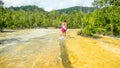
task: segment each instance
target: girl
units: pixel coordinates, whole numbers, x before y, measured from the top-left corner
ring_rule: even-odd
[[[65,36],[66,36],[67,26],[66,20],[64,20],[64,22],[62,24],[62,29],[61,27],[62,35]]]

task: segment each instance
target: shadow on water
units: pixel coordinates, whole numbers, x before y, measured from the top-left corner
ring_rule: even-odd
[[[11,38],[13,39],[6,39],[0,40],[0,44],[7,44],[13,42],[17,42],[21,41],[15,38]]]
[[[59,42],[61,53],[62,65],[63,63],[64,68],[73,68],[73,67],[69,59],[66,46],[65,43],[65,41],[61,40]]]
[[[8,33],[15,32],[15,30],[3,30],[2,33]]]

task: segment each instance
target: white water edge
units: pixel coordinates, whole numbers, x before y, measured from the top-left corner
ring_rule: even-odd
[[[0,49],[4,48],[5,47],[9,46],[9,45],[15,45],[20,43],[23,43],[29,41],[30,39],[33,39],[33,38],[38,38],[38,37],[41,37],[49,34],[52,34],[55,33],[60,30],[55,30],[55,29],[33,29],[31,32],[27,32],[27,34],[26,33],[25,34],[23,33],[23,34],[15,35],[14,34],[11,36],[10,37],[7,37],[7,39],[11,40],[10,42],[5,41],[5,44],[0,44]],[[15,39],[12,41],[11,39]],[[5,38],[6,39],[6,38]]]

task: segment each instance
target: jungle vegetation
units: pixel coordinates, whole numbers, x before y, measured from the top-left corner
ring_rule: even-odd
[[[118,0],[94,0],[93,5],[95,7],[83,7],[77,6],[63,9],[55,10],[49,11],[51,12],[46,11],[42,8],[40,8],[34,5],[23,6],[19,7],[10,7],[8,8],[4,7],[4,4],[1,0],[0,3],[0,31],[3,31],[5,29],[20,29],[33,28],[46,27],[44,28],[50,27],[54,27],[58,28],[61,27],[61,23],[65,18],[67,21],[68,28],[77,28],[81,29],[81,30],[80,34],[83,35],[88,36],[92,36],[94,34],[98,34],[114,36],[119,36],[120,38],[120,1]]]

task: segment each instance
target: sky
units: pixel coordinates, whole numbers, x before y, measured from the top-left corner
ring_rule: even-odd
[[[45,9],[43,10],[49,11],[59,9],[71,7],[76,6],[86,6],[90,7],[93,5],[91,5],[93,1],[94,0],[1,0],[4,2],[4,6],[6,7],[10,7],[11,6],[16,7],[28,5],[35,5],[39,7]]]

